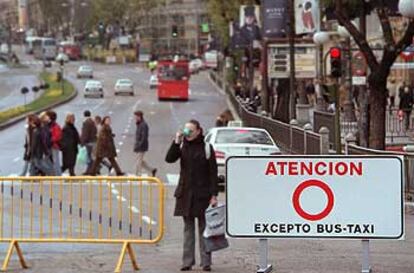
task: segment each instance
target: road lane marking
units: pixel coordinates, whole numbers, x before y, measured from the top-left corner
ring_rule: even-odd
[[[150,114],[151,115],[155,115],[157,113],[155,111],[151,111]]]
[[[13,162],[15,162],[15,163],[19,161],[20,159],[20,157],[15,157],[17,158],[14,158]]]
[[[133,212],[134,213],[140,214],[138,213],[140,213],[139,209],[138,209],[134,206],[128,208]]]
[[[108,114],[111,115],[113,114],[113,111],[109,111]]]
[[[126,139],[126,135],[122,135],[122,139]]]
[[[113,187],[112,187],[113,186],[115,185],[111,184],[113,185],[110,187],[113,189],[111,191],[114,195],[118,195],[119,193],[119,191],[117,190]]]
[[[121,146],[123,145],[123,142],[119,142],[118,145]]]
[[[133,107],[134,111],[137,110],[138,105],[141,103],[141,100],[138,100],[134,105]]]
[[[101,102],[97,104],[97,105],[92,108],[92,110],[96,110],[100,107],[105,103],[105,101],[101,101]]]
[[[117,154],[121,153],[120,152],[120,149],[116,149]]]
[[[117,200],[121,200],[122,202],[126,202],[127,200],[123,197],[118,195],[116,196]]]
[[[142,220],[148,224],[155,225],[153,226],[157,225],[157,222],[153,220],[151,220],[151,218],[145,215],[143,217],[142,215]]]

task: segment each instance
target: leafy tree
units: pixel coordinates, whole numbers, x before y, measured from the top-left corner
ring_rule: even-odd
[[[391,68],[394,62],[404,49],[412,43],[414,32],[414,19],[407,19],[407,24],[402,36],[398,37],[393,31],[390,21],[390,14],[388,6],[396,1],[376,0],[371,0],[368,6],[361,6],[366,1],[354,0],[324,0],[324,5],[328,7],[334,7],[334,11],[337,21],[346,28],[365,57],[370,71],[368,77],[368,81],[370,93],[369,100],[370,110],[369,147],[376,149],[384,149],[386,132],[385,123],[387,98],[386,89],[387,79],[390,73]],[[364,16],[367,14],[361,14],[361,11],[369,12],[374,11],[379,18],[384,38],[384,46],[382,59],[378,60],[368,42],[366,36],[352,23],[352,19],[357,15]]]

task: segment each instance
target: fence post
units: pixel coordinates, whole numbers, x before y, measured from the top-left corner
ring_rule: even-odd
[[[324,126],[320,128],[319,133],[321,135],[320,148],[320,154],[329,154],[329,129],[326,127]]]
[[[349,155],[349,145],[351,144],[355,145],[356,143],[356,138],[354,134],[352,133],[348,133],[345,138],[345,155]]]
[[[299,124],[297,120],[296,119],[292,119],[289,124],[290,124],[290,139],[289,141],[290,153],[292,153],[293,145],[293,128],[294,126],[298,126]]]
[[[312,125],[309,123],[308,123],[303,126],[304,132],[304,153],[305,155],[308,154],[307,143],[307,133],[308,131],[312,131],[313,129]]]

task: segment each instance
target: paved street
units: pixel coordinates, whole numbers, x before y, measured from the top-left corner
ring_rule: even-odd
[[[28,87],[30,91],[26,96],[26,103],[29,103],[41,94],[41,90],[36,94],[31,90],[33,86],[38,86],[39,82],[38,77],[35,72],[25,68],[13,69],[3,68],[2,70],[0,67],[0,79],[1,83],[0,90],[0,111],[16,106],[23,105],[25,100],[23,96],[20,91],[22,87]]]

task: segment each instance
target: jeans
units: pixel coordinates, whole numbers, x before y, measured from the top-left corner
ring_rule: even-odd
[[[53,165],[54,171],[56,176],[61,176],[62,172],[61,170],[60,157],[60,150],[52,148],[51,151],[52,151],[52,155]]]
[[[30,176],[36,176],[38,175],[38,171],[41,171],[44,175],[48,176],[52,176],[55,175],[53,163],[49,156],[45,156],[42,158],[32,158],[30,164]]]

